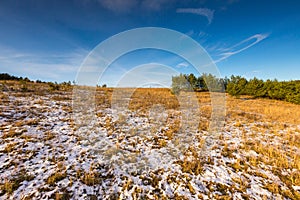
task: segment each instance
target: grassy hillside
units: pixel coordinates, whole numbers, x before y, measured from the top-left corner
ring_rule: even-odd
[[[188,134],[189,123],[193,123],[193,117],[186,122],[187,126],[183,131],[183,120],[179,102],[169,89],[147,88],[135,89],[130,99],[128,109],[115,113],[111,106],[115,90],[111,88],[96,88],[96,122],[87,132],[84,126],[77,126],[72,115],[72,86],[68,85],[54,89],[47,83],[26,82],[26,91],[21,81],[1,81],[0,106],[0,199],[105,199],[268,199],[300,199],[300,105],[269,99],[255,99],[250,96],[240,96],[239,99],[226,95],[226,121],[208,154],[203,154],[202,149],[209,134],[208,129],[211,119],[211,101],[209,92],[197,92],[196,96],[199,103],[200,122],[186,149],[171,161],[155,155],[167,156],[174,146],[178,145],[177,137]],[[147,157],[152,167],[134,171],[129,170],[134,164],[145,162]],[[99,138],[103,141],[110,142],[110,148],[106,150],[100,149],[101,143],[97,142]],[[103,156],[114,156],[118,157],[113,163],[109,163]],[[117,89],[126,94],[131,88]],[[153,115],[150,114],[153,109],[161,109]],[[153,154],[158,151],[162,154]],[[154,161],[160,161],[156,165]]]

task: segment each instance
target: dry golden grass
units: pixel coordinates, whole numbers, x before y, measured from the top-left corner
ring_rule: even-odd
[[[232,117],[236,117],[240,116],[245,117],[251,117],[251,115],[256,115],[256,117],[266,121],[274,121],[283,123],[300,124],[300,105],[298,105],[282,101],[266,99],[251,99],[242,97],[239,99],[233,97],[227,96],[227,113]]]
[[[111,107],[113,92],[116,98],[120,97],[120,99],[126,97],[130,98],[129,103],[129,110],[138,110],[145,111],[153,106],[152,105],[158,104],[162,105],[167,109],[178,109],[179,105],[177,98],[173,95],[169,89],[165,88],[139,88],[135,89],[131,88],[97,88],[96,93],[96,100],[98,105],[104,104]],[[117,99],[113,99],[116,101],[113,103],[117,103]],[[131,96],[127,96],[131,94]]]
[[[53,174],[49,177],[48,176],[47,183],[48,184],[51,186],[54,186],[56,183],[57,182],[64,179],[67,176],[65,172],[56,172]]]
[[[15,148],[17,144],[18,143],[8,143],[5,147],[3,151],[3,153],[8,153],[12,152]]]
[[[23,181],[30,181],[34,179],[34,176],[30,174],[27,173],[25,169],[20,169],[20,171],[13,177],[9,179],[6,179],[3,184],[0,184],[0,190],[2,190],[3,194],[8,193],[8,194],[12,194],[14,191],[18,189]]]
[[[279,193],[284,196],[295,200],[298,194],[292,189],[292,185],[300,185],[300,156],[299,152],[300,144],[300,131],[297,127],[300,123],[300,105],[297,105],[285,102],[266,99],[254,99],[250,97],[242,97],[238,99],[227,95],[226,98],[226,105],[227,123],[232,125],[228,130],[229,133],[232,129],[241,131],[240,137],[242,141],[240,146],[236,147],[226,142],[226,137],[222,135],[218,138],[223,141],[220,155],[237,160],[227,166],[237,172],[247,171],[251,168],[259,169],[262,164],[270,166],[272,173],[279,177],[281,181],[287,185],[289,190],[280,189],[278,183],[268,182],[264,183],[264,188],[273,193]],[[180,107],[179,100],[173,95],[169,89],[161,88],[140,88],[136,89],[126,88],[118,89],[121,95],[126,95],[132,91],[132,96],[129,97],[129,109],[135,111],[138,115],[147,116],[154,105],[158,104],[162,106],[168,114],[166,121],[168,128],[160,128],[163,138],[153,137],[150,142],[154,143],[154,147],[159,148],[166,146],[169,140],[174,139],[174,135],[182,128],[180,118],[178,111]],[[206,92],[195,93],[200,106],[198,108],[201,115],[198,130],[203,133],[208,129],[212,111],[210,93]],[[192,160],[184,159],[178,163],[181,167],[183,172],[197,175],[203,173],[203,166],[208,162],[213,162],[202,160],[194,154]],[[116,90],[112,88],[96,88],[96,98],[97,106],[102,107],[109,107],[112,105],[113,95]],[[117,121],[113,121],[112,117],[107,117],[102,124],[108,131],[109,136],[117,130],[122,125],[126,125],[129,116],[119,113]],[[90,186],[101,183],[102,179],[101,175],[91,169],[89,172],[77,171],[77,178],[85,184]],[[12,139],[16,137],[24,138],[25,142],[35,139],[28,136],[17,128],[3,131],[2,139]],[[55,186],[57,182],[65,178],[66,174],[64,170],[58,170],[47,179],[47,183],[52,186]],[[13,127],[18,127],[26,125],[31,126],[39,125],[39,120],[21,120],[14,122]],[[50,91],[55,94],[53,100],[58,101],[70,100],[72,97],[64,96],[60,96],[60,91]],[[3,153],[9,153],[15,150],[17,143],[7,143]],[[16,91],[21,90],[21,84],[16,84],[8,81],[6,83],[9,88]],[[239,184],[241,191],[245,191],[249,183],[237,178],[236,182]],[[7,180],[3,186],[9,194],[13,187],[12,180]],[[50,140],[56,136],[50,132],[45,132],[44,139]],[[5,93],[0,96],[0,102],[4,103],[10,100]],[[127,133],[131,136],[137,135],[137,129],[131,128]],[[34,83],[30,83],[26,86],[36,93],[40,91],[34,88]],[[266,175],[257,171],[253,171],[254,175],[267,179]],[[223,185],[217,185],[218,191],[226,191],[229,189]],[[242,155],[250,151],[255,151],[259,156]],[[199,148],[205,143],[201,135],[197,136],[200,143]],[[188,183],[187,187],[191,193],[195,193],[195,189]],[[282,175],[282,170],[290,171],[289,175]],[[49,89],[47,84],[42,84],[46,92]],[[108,154],[115,154],[116,149],[112,149]],[[37,104],[43,104],[46,102],[40,101],[36,101]],[[104,113],[97,113],[97,115],[103,117]],[[237,158],[235,154],[240,154],[242,157]],[[224,200],[228,197],[216,197]],[[121,141],[125,136],[117,138]],[[174,198],[181,199],[178,195]],[[156,132],[156,128],[150,131]],[[132,183],[128,183],[127,188]],[[67,106],[65,109],[70,110]],[[64,167],[58,166],[59,169]]]
[[[257,119],[272,122],[274,121],[283,123],[300,124],[300,105],[298,105],[282,101],[266,99],[255,99],[247,97],[242,97],[238,99],[237,98],[226,95],[226,109],[227,115],[234,120],[243,118],[249,120],[255,121]],[[123,88],[117,90],[124,90],[124,94],[134,91],[130,98],[129,109],[134,110],[142,110],[146,111],[154,105],[157,104],[163,105],[167,109],[178,109],[180,105],[178,100],[175,95],[174,96],[168,88],[139,88],[135,89],[129,88]],[[199,102],[201,114],[206,117],[210,117],[211,111],[211,98],[209,92],[198,92],[194,94],[197,96]],[[96,98],[99,104],[106,103],[108,107],[111,105],[112,95],[115,89],[111,88],[97,88],[97,93]]]
[[[91,186],[96,185],[101,183],[102,179],[101,179],[99,174],[96,172],[91,171],[89,172],[85,172],[81,178],[81,181],[85,184],[89,186]]]
[[[0,84],[5,85],[5,88],[9,90],[10,91],[20,92],[24,93],[21,95],[27,95],[25,94],[29,92],[34,93],[40,95],[46,94],[50,92],[59,92],[57,91],[53,91],[53,90],[49,85],[48,83],[42,83],[30,82],[22,81],[4,80],[0,80]],[[59,91],[72,91],[73,87],[73,86],[59,84]]]
[[[22,135],[22,133],[25,131],[18,131],[12,128],[7,132],[5,133],[4,134],[2,137],[4,139],[12,137],[16,137]]]
[[[290,146],[294,146],[299,148],[300,134],[295,134],[295,130],[289,130],[287,134],[279,134],[278,131],[287,129],[288,125],[286,124],[292,124],[296,125],[300,124],[300,105],[291,104],[286,102],[266,99],[254,99],[250,97],[242,97],[238,99],[227,95],[226,98],[226,103],[227,121],[234,121],[237,128],[243,129],[243,126],[253,122],[266,122],[263,124],[258,124],[250,129],[253,130],[253,134],[256,132],[264,133],[268,131],[281,137],[288,144],[275,146],[271,144],[266,145],[257,140],[251,143],[245,142],[246,150],[254,150],[263,156],[263,161],[277,168],[295,168],[300,170],[299,155],[292,151],[288,152],[287,149]],[[169,89],[155,88],[139,88],[134,90],[130,100],[129,108],[144,113],[154,105],[157,104],[163,105],[165,109],[173,109],[175,110],[179,108],[179,100],[171,93]],[[200,107],[199,110],[201,114],[207,120],[201,120],[199,126],[199,130],[207,130],[209,123],[212,108],[211,107],[211,97],[209,92],[198,92],[196,95],[198,99]],[[176,121],[165,134],[168,139],[172,139],[173,134],[179,130],[180,126],[180,121]],[[103,102],[111,102],[111,97],[114,90],[111,88],[100,88],[96,91],[102,91],[105,95],[106,100],[100,100]],[[225,145],[222,151],[223,155],[231,157],[234,149],[230,149]],[[240,161],[235,163],[233,167],[239,170],[243,170],[244,167],[242,167]],[[260,162],[254,158],[249,158],[250,163],[256,165]],[[121,88],[124,90],[133,91],[131,88]],[[266,140],[270,140],[269,136],[264,136]],[[249,135],[244,135],[245,140]],[[168,116],[169,121],[172,117]]]

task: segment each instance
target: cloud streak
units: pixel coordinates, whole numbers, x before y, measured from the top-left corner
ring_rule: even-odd
[[[168,4],[171,4],[177,1],[175,0],[143,0],[141,4],[141,6],[142,8],[147,10],[158,11],[160,10]]]
[[[194,14],[206,17],[207,18],[209,25],[212,21],[214,16],[214,10],[213,10],[206,8],[179,8],[175,11],[178,13],[185,13]]]
[[[175,66],[178,68],[186,68],[190,65],[186,62],[182,62],[178,64]]]
[[[175,0],[127,0],[98,0],[98,1],[102,7],[113,12],[117,14],[125,14],[131,12],[132,12],[133,9],[147,11],[158,11],[160,10],[168,4],[171,4],[177,1]]]
[[[219,55],[221,57],[213,62],[217,63],[234,55],[246,50],[251,47],[265,39],[270,35],[268,34],[256,34],[238,43],[227,49],[223,49],[224,52]],[[253,42],[245,46],[244,45],[250,41],[253,40],[254,40]]]
[[[79,66],[88,52],[82,49],[75,50],[71,52],[52,54],[42,54],[24,53],[10,48],[6,48],[0,45],[0,71],[10,73],[14,75],[28,77],[32,79],[54,80],[56,81],[65,79],[74,80]]]
[[[106,9],[112,11],[116,13],[126,13],[130,11],[132,9],[137,6],[138,2],[137,0],[99,0],[99,3]]]

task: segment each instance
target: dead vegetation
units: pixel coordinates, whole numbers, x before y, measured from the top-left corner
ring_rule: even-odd
[[[76,127],[71,117],[72,112],[70,87],[59,90],[50,90],[49,85],[42,83],[40,89],[32,83],[28,83],[26,92],[23,85],[7,81],[6,86],[10,91],[1,92],[0,99],[1,104],[0,115],[2,119],[0,129],[0,150],[3,162],[0,179],[1,197],[12,198],[25,181],[34,181],[36,175],[48,172],[48,176],[43,179],[45,186],[38,186],[47,190],[57,187],[61,190],[52,193],[52,199],[71,199],[77,191],[64,188],[79,187],[92,188],[103,184],[109,188],[114,184],[119,184],[121,189],[114,193],[109,189],[102,191],[101,195],[111,195],[115,197],[125,197],[128,193],[132,198],[173,199],[203,198],[218,199],[232,199],[235,194],[238,199],[253,199],[254,191],[258,190],[262,193],[254,193],[260,198],[272,199],[274,197],[290,199],[300,199],[300,173],[300,106],[285,102],[265,99],[240,98],[226,97],[226,124],[209,155],[203,156],[200,151],[205,145],[205,139],[208,135],[212,109],[211,104],[211,98],[209,93],[196,93],[200,105],[197,109],[201,116],[193,143],[194,147],[190,146],[180,159],[170,165],[176,169],[163,169],[146,174],[138,173],[120,178],[107,168],[92,167],[83,169],[84,164],[92,161],[98,155],[86,148],[84,136],[78,136],[74,133],[83,127]],[[155,150],[164,150],[171,142],[175,144],[178,134],[182,133],[183,126],[178,99],[168,89],[152,88],[139,88],[134,90],[128,101],[129,111],[119,113],[115,116],[106,113],[105,109],[109,109],[113,101],[112,96],[115,89],[109,88],[96,88],[97,117],[99,124],[97,131],[105,131],[106,135],[114,146],[104,153],[110,156],[125,151],[137,155],[148,149]],[[163,108],[161,112],[167,114],[160,118],[150,115],[157,104]],[[21,172],[25,175],[14,173],[25,162],[30,169]],[[79,165],[73,168],[68,168],[65,162],[73,158],[72,162]],[[77,151],[82,148],[86,149],[69,156],[68,151]],[[137,158],[134,156],[127,161],[137,162]],[[124,88],[125,95],[133,90]],[[96,194],[88,194],[92,198],[97,198]],[[67,179],[68,186],[61,186]],[[41,162],[48,164],[40,168]],[[147,128],[140,128],[141,123]],[[222,177],[222,173],[226,174],[226,178]],[[167,189],[170,194],[166,194]]]

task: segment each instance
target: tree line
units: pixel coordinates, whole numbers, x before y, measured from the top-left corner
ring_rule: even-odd
[[[24,78],[22,77],[18,77],[11,75],[7,73],[0,73],[0,80],[12,80],[21,81],[21,80],[29,82],[31,81],[26,77]]]
[[[226,92],[232,96],[249,95],[258,98],[265,98],[288,101],[293,103],[300,104],[300,80],[283,81],[273,80],[269,79],[265,81],[257,78],[247,79],[243,77],[233,75],[229,78],[217,78],[216,76],[209,74],[203,74],[197,78],[194,74],[180,74],[180,75],[172,77],[172,92],[176,94],[183,90],[186,91],[203,91],[222,92]]]
[[[33,82],[39,83],[43,83],[48,85],[50,90],[52,91],[56,90],[60,90],[60,89],[69,87],[72,85],[71,82],[72,81],[65,82],[65,81],[60,83],[54,82],[48,82],[39,80],[33,81],[26,77],[25,78],[21,77],[14,76],[7,73],[0,73],[0,80],[7,81],[11,80],[12,81],[20,81],[18,82],[22,85],[21,90],[25,92],[28,91],[28,86],[27,88],[28,83],[35,83]],[[72,83],[75,84],[75,82]]]
[[[275,80],[277,79],[271,80],[269,79],[265,81],[257,78],[255,78],[248,80],[246,78],[239,76],[231,76],[230,80],[228,83],[226,92],[233,96],[246,95],[250,95],[255,97],[282,100],[298,104],[300,104],[300,80],[281,81]]]
[[[241,95],[250,95],[257,98],[265,98],[288,101],[293,103],[300,104],[300,80],[283,81],[273,80],[269,80],[269,79],[265,81],[257,78],[247,79],[243,77],[233,75],[229,78],[218,78],[211,74],[203,74],[197,78],[193,73],[189,74],[181,74],[172,77],[172,84],[171,88],[173,93],[178,94],[181,90],[188,91],[203,91],[222,92],[226,92],[232,96],[238,97]],[[25,86],[27,82],[34,82],[26,78],[13,76],[6,73],[0,73],[0,80],[12,80],[21,81]],[[45,82],[38,80],[37,79],[36,83],[47,83],[51,90],[59,90],[60,87],[65,86],[71,86],[71,81],[59,83]]]
[[[211,74],[203,74],[197,78],[194,74],[190,73],[192,74],[181,74],[177,76],[172,76],[172,84],[171,89],[172,87],[172,92],[176,94],[183,90],[186,91],[192,91],[190,90],[197,91],[207,91],[220,92],[224,92],[226,88],[227,83],[227,79],[219,78],[216,77]]]

